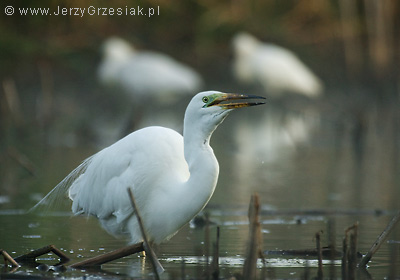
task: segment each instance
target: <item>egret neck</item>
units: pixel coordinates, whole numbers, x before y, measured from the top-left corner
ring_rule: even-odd
[[[188,165],[190,176],[187,182],[184,183],[182,191],[186,192],[185,200],[180,202],[191,206],[184,209],[191,209],[192,213],[186,213],[189,220],[195,215],[203,209],[211,197],[216,187],[219,171],[219,164],[210,145],[210,139],[213,132],[216,128],[223,120],[223,118],[216,123],[207,126],[201,125],[202,122],[191,120],[192,114],[185,113],[184,128],[183,134],[184,138],[184,153],[185,159]]]

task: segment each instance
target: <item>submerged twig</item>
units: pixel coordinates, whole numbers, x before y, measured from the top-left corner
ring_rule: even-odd
[[[342,270],[342,279],[354,279],[355,269],[356,269],[357,259],[359,255],[357,251],[358,228],[358,221],[355,224],[349,227],[345,231],[345,236],[343,240],[343,247]]]
[[[144,251],[143,241],[129,246],[112,251],[83,261],[70,265],[70,267],[75,268],[81,268],[93,266],[99,266],[103,264],[123,257],[140,252]]]
[[[144,242],[137,243],[123,248],[118,249],[108,253],[85,260],[74,264],[69,267],[76,268],[82,268],[92,266],[98,266],[111,261],[133,254],[145,251],[153,266],[156,279],[160,279],[159,276],[159,272],[162,272],[164,269],[158,261],[151,247],[148,242],[147,236],[144,229],[140,214],[139,214],[132,192],[128,187],[128,192],[131,202],[133,208],[135,212],[142,235]]]
[[[321,232],[317,232],[315,235],[316,241],[316,245],[318,260],[318,279],[322,279],[323,275],[323,271],[322,256],[321,239]]]
[[[216,242],[215,242],[213,247],[214,247],[213,257],[212,266],[212,273],[213,279],[219,279],[219,243],[220,233],[220,229],[221,228],[217,227],[217,231]]]
[[[327,231],[328,235],[329,245],[328,247],[331,248],[329,258],[331,264],[329,267],[329,275],[330,279],[335,279],[336,277],[336,267],[337,266],[333,265],[335,259],[336,245],[336,236],[335,232],[336,224],[336,220],[333,218],[329,218],[331,219],[328,219]]]
[[[349,259],[349,266],[351,270],[354,270],[357,266],[357,252],[358,234],[358,221],[354,226],[351,234],[350,235],[350,247],[349,254],[350,252]]]
[[[19,256],[15,258],[15,261],[20,262],[30,263],[34,263],[36,262],[36,258],[44,254],[52,252],[60,258],[60,260],[59,264],[67,263],[70,259],[61,251],[53,245],[49,245],[35,250],[23,255]]]
[[[362,259],[359,264],[359,267],[365,267],[372,257],[373,255],[379,248],[386,239],[389,234],[393,229],[395,225],[399,222],[400,218],[400,211],[396,213],[396,214],[392,219],[384,230],[378,237],[368,252]]]
[[[1,249],[0,250],[0,254],[3,256],[5,264],[7,265],[7,262],[10,262],[13,267],[19,267],[19,264],[5,251]]]
[[[342,242],[342,249],[343,249],[341,265],[342,269],[342,278],[345,280],[348,274],[348,238],[346,233],[345,235]]]
[[[148,241],[147,235],[144,227],[142,221],[139,211],[135,202],[135,200],[132,192],[130,188],[127,189],[130,199],[131,203],[138,221],[139,226],[144,242],[144,248],[148,256],[153,267],[156,278],[156,279],[160,279],[159,274],[163,272],[164,270],[162,266],[159,262],[151,246]]]

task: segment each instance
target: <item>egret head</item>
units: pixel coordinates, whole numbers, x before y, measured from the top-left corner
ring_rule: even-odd
[[[235,35],[232,41],[234,51],[236,55],[236,56],[246,58],[253,53],[260,44],[260,43],[256,38],[251,35],[247,33],[242,32]]]
[[[134,48],[129,43],[122,39],[117,37],[111,37],[105,41],[102,47],[103,52],[106,58],[113,60],[123,61],[129,58],[134,52]]]
[[[263,97],[252,95],[225,93],[214,91],[207,91],[199,93],[193,97],[186,110],[185,117],[185,130],[190,127],[194,126],[203,131],[206,136],[209,136],[231,111],[238,108],[247,107],[264,104],[264,102],[251,101],[251,100],[262,99],[266,99]]]

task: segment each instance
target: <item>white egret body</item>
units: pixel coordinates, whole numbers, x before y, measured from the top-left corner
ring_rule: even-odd
[[[66,190],[72,202],[72,211],[76,214],[86,214],[96,216],[107,231],[115,235],[130,234],[132,242],[140,242],[142,238],[126,189],[131,187],[149,239],[157,244],[173,235],[203,209],[211,197],[217,184],[219,166],[209,142],[212,134],[216,128],[233,109],[261,104],[256,102],[244,102],[239,100],[260,97],[235,94],[226,94],[214,91],[200,93],[193,97],[186,110],[184,121],[184,128],[183,137],[178,133],[170,129],[161,127],[148,127],[134,132],[110,146],[102,150],[86,160],[47,195],[38,205],[45,204]],[[233,103],[229,100],[237,100]]]
[[[262,43],[254,37],[246,33],[240,33],[233,38],[233,46],[235,55],[234,68],[234,73],[239,80],[246,83],[254,83],[259,84],[271,95],[278,95],[287,92],[299,93],[309,97],[317,97],[322,93],[323,85],[319,78],[315,76],[309,68],[303,63],[299,59],[296,55],[288,50],[273,44]]]
[[[159,53],[147,51],[138,51],[124,40],[120,38],[113,37],[107,40],[103,45],[104,56],[98,71],[99,78],[102,83],[121,86],[127,93],[131,94],[136,98],[146,96],[156,96],[159,98],[166,94],[190,94],[200,88],[202,80],[199,74],[189,67],[176,61],[169,56]]]

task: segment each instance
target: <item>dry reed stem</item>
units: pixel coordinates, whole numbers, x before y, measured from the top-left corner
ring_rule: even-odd
[[[103,264],[120,258],[140,252],[144,251],[143,241],[129,246],[112,251],[83,261],[70,265],[70,267],[75,268],[83,268],[93,266],[99,266]]]
[[[343,239],[342,246],[343,252],[341,265],[342,269],[342,278],[345,280],[348,274],[348,237],[346,233]]]
[[[345,231],[345,235],[343,241],[343,245],[342,268],[342,279],[354,279],[355,275],[355,271],[357,262],[357,251],[358,229],[358,221],[355,224],[349,227]]]
[[[20,265],[5,251],[1,249],[0,248],[0,252],[4,259],[5,264],[7,267],[7,262],[10,262],[13,267],[19,267]]]
[[[217,232],[216,241],[214,244],[214,248],[212,266],[212,273],[213,279],[219,279],[219,245],[220,233],[220,229],[221,228],[217,227]]]
[[[359,264],[359,267],[365,267],[372,257],[376,252],[382,244],[398,222],[399,222],[400,218],[400,211],[396,213],[396,214],[392,219],[384,230],[378,237],[368,252],[362,259]]]
[[[263,257],[261,246],[262,248],[261,241],[261,226],[259,220],[260,208],[260,204],[258,194],[254,194],[251,198],[249,209],[249,219],[250,223],[249,228],[249,237],[247,249],[246,256],[243,269],[243,275],[244,279],[256,279],[257,271],[257,261],[259,257]]]
[[[354,226],[354,227],[351,234],[350,235],[350,247],[349,254],[350,252],[349,259],[349,266],[353,271],[357,266],[357,251],[358,233],[358,221]]]
[[[30,252],[30,253],[25,254],[15,258],[15,261],[20,262],[29,262],[34,263],[36,258],[44,254],[52,252],[59,257],[60,257],[60,264],[68,262],[70,259],[61,251],[53,245],[50,245],[43,247]]]
[[[144,239],[144,248],[149,258],[152,265],[155,276],[156,279],[160,279],[159,273],[161,273],[165,270],[159,262],[150,244],[149,243],[145,229],[143,225],[142,220],[133,195],[132,191],[129,187],[127,190],[129,195],[132,206],[136,215],[143,239]]]
[[[321,232],[317,232],[315,235],[316,241],[316,245],[318,261],[318,278],[321,279],[322,279],[323,275],[323,271],[322,256],[321,238]]]
[[[70,267],[77,268],[82,268],[90,266],[97,266],[129,255],[144,251],[146,252],[146,256],[149,258],[154,270],[155,276],[156,279],[160,279],[159,274],[160,272],[164,271],[163,267],[158,261],[150,245],[143,225],[142,220],[134,199],[132,192],[130,188],[127,189],[133,209],[137,218],[144,242],[137,243],[102,255],[71,265]]]

